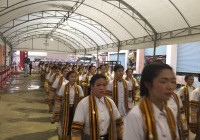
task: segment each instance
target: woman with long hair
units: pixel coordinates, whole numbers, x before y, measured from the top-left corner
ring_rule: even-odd
[[[176,87],[176,79],[172,69],[169,65],[160,63],[153,63],[155,64],[150,64],[144,67],[141,77],[140,93],[143,98],[140,103],[140,104],[134,107],[127,116],[125,123],[125,127],[124,140],[133,140],[131,139],[138,140],[179,140],[179,135],[177,130],[176,125],[175,119],[173,114],[169,107],[167,107],[166,102],[170,99],[173,94]]]

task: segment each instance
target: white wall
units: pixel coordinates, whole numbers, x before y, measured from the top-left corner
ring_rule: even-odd
[[[124,69],[126,70],[127,68],[128,60],[128,56],[129,50],[122,50],[118,52],[121,53],[125,53],[125,64],[126,64]],[[108,61],[110,61],[110,54],[117,54],[117,52],[108,52]]]
[[[137,74],[141,74],[144,67],[144,49],[137,49],[136,60],[136,72]]]
[[[167,50],[166,59],[166,63],[172,67],[175,73],[176,73],[177,59],[177,49],[178,45],[176,44],[174,45],[167,45]]]

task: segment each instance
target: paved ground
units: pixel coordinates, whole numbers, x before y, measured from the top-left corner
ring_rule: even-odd
[[[1,99],[0,100],[0,140],[57,140],[56,129],[56,124],[50,124],[50,120],[51,114],[48,113],[48,108],[44,101],[45,96],[43,88],[40,87],[41,83],[40,82],[39,75],[33,75],[28,77],[24,77],[23,78],[23,74],[13,81],[12,86],[6,90],[0,90]]]

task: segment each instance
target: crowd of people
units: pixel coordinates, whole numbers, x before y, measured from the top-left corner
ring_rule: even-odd
[[[101,65],[97,68],[93,65],[86,67],[67,64],[57,64],[49,62],[42,62],[39,64],[40,68],[41,78],[44,82],[45,90],[47,95],[46,100],[49,107],[49,111],[52,115],[51,123],[58,123],[58,140],[128,140],[189,140],[189,132],[196,134],[195,140],[200,140],[200,91],[200,87],[193,87],[194,77],[193,75],[187,75],[185,78],[186,85],[182,87],[176,93],[176,78],[172,68],[167,64],[155,62],[145,66],[142,72],[140,81],[138,81],[134,78],[133,71],[130,67],[125,71],[123,66],[119,64],[114,65],[114,72],[110,73],[108,64]],[[200,75],[198,75],[199,81],[200,83]]]

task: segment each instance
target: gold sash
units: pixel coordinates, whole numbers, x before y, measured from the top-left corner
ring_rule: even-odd
[[[118,80],[117,82],[116,78],[114,78],[113,83],[113,96],[112,94],[113,98],[113,99],[117,107],[118,107]],[[127,88],[127,84],[125,80],[123,78],[122,80],[125,94],[124,95],[124,102],[126,111],[128,114],[129,109],[128,108],[128,96],[129,92]]]
[[[88,93],[89,88],[88,90],[89,86],[89,72],[86,76],[86,78],[83,84],[84,86],[84,95],[85,97],[89,94]]]
[[[64,109],[62,126],[64,127],[62,127],[63,129],[62,136],[62,140],[66,140],[68,139],[67,134],[68,130],[69,116],[69,105],[70,89],[70,85],[68,82],[65,87],[64,98],[65,102],[64,100]],[[74,85],[75,94],[74,97],[75,95],[74,102],[74,109],[73,113],[74,112],[76,108],[79,101],[79,90],[77,84]]]
[[[58,87],[57,91],[58,89],[58,92],[61,87],[63,82],[63,75],[62,75],[59,80]]]
[[[53,84],[56,79],[58,75],[59,76],[60,75],[56,73],[53,77],[52,82]]]
[[[90,140],[100,140],[100,133],[99,129],[98,114],[97,106],[96,104],[95,97],[91,94],[89,97],[89,113],[90,129]],[[109,136],[109,140],[114,140],[114,121],[113,114],[112,105],[108,98],[106,97],[104,97],[105,102],[109,112],[110,118],[109,131],[108,129]]]
[[[198,134],[200,130],[200,97],[198,101],[191,100],[190,103],[191,114],[190,115],[191,120],[189,126],[190,126],[190,130],[194,133]],[[200,87],[198,87],[199,89],[199,94],[200,92]]]
[[[131,77],[132,87],[132,92],[131,90],[132,97],[132,101],[134,101],[135,93],[135,81],[133,77]],[[129,81],[127,76],[126,79],[128,81]]]
[[[149,98],[145,97],[141,102],[139,106],[143,115],[147,130],[147,140],[158,140],[158,138],[156,126],[156,120],[154,115],[154,111],[153,108],[152,103]],[[169,125],[170,131],[172,138],[172,140],[176,140],[177,136],[176,135],[176,126],[174,118],[172,113],[170,109],[166,106],[165,107],[167,115],[167,120]]]
[[[186,121],[185,114],[185,113],[184,109],[180,107],[180,102],[178,97],[174,92],[173,96],[175,101],[177,105],[178,110],[177,114],[178,112],[177,116],[178,114],[177,119],[178,125],[181,125],[179,126],[185,137],[187,137],[189,133],[188,125]],[[184,115],[184,119],[183,116],[182,115]],[[181,133],[180,133],[181,135],[183,134]]]
[[[184,88],[184,102],[183,103],[186,117],[187,121],[188,125],[189,124],[189,120],[190,110],[189,111],[190,105],[190,98],[188,97],[190,97],[188,89],[188,85],[185,85]],[[194,90],[194,87],[193,88]]]

